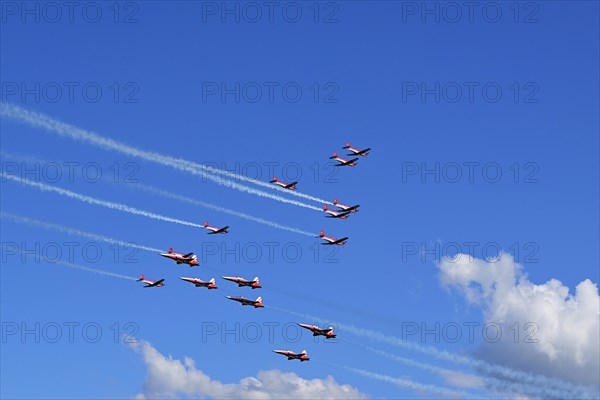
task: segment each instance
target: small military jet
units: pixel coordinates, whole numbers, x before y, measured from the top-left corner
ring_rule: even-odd
[[[243,297],[240,297],[224,296],[229,299],[240,302],[243,306],[250,305],[248,306],[253,306],[256,308],[260,308],[264,307],[263,303],[262,302],[262,297],[259,296],[256,300],[253,300],[247,299]]]
[[[318,336],[320,335],[325,336],[326,339],[335,338],[336,338],[333,327],[330,327],[326,329],[322,329],[318,327],[313,325],[303,324],[297,324],[301,327],[309,330],[313,332],[313,336]]]
[[[239,288],[240,287],[247,286],[252,288],[253,289],[262,288],[261,284],[260,286],[259,278],[257,277],[250,281],[240,277],[232,277],[222,276],[223,279],[237,283]]]
[[[307,361],[311,360],[310,359],[307,354],[306,350],[304,350],[300,353],[295,353],[291,351],[287,350],[273,350],[273,352],[286,356],[288,360],[298,359],[302,362]]]
[[[171,247],[167,253],[161,253],[160,255],[167,258],[174,260],[178,264],[187,264],[191,267],[200,265],[199,264],[197,257],[193,252],[186,254],[179,253],[174,251]]]
[[[351,152],[351,153],[346,155],[351,156],[357,156],[355,155],[363,156],[367,156],[369,151],[371,150],[371,148],[367,148],[363,150],[351,147],[350,143],[348,143],[342,148]]]
[[[274,176],[273,180],[270,181],[270,183],[274,183],[286,189],[292,190],[296,190],[296,186],[298,183],[297,181],[287,184],[284,182],[278,180],[276,176]]]
[[[180,279],[191,283],[195,285],[195,287],[205,287],[209,289],[217,289],[217,286],[214,278],[212,278],[207,282],[196,278],[180,277]]]
[[[332,156],[328,158],[331,159],[335,159],[339,163],[334,165],[337,166],[353,166],[351,167],[357,166],[355,162],[359,159],[358,158],[354,158],[349,160],[347,160],[338,156],[336,152],[334,152]]]
[[[347,237],[343,237],[345,238],[338,239],[324,235],[324,231],[321,231],[318,237],[326,241],[326,243],[320,243],[323,245],[344,245],[349,238]]]
[[[337,218],[346,219],[352,211],[339,211],[331,210],[329,209],[327,204],[325,204],[323,208],[323,211],[328,214],[330,214],[325,217],[330,218]]]
[[[229,226],[227,226],[220,228],[213,227],[208,224],[208,222],[204,222],[204,228],[210,231],[208,234],[227,234]]]
[[[140,282],[140,281],[146,283],[146,287],[145,285],[144,288],[153,287],[161,287],[165,286],[164,281],[164,279],[161,279],[157,281],[153,281],[145,279],[143,273],[137,281]]]
[[[339,203],[338,199],[336,197],[333,202],[334,205],[339,208],[345,211],[355,212],[359,211],[358,208],[360,205],[349,206]]]

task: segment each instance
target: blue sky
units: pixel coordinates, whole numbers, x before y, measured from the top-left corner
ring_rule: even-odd
[[[329,376],[374,398],[428,398],[433,395],[381,382],[329,364],[333,363],[439,386],[452,386],[436,375],[377,356],[348,342],[356,342],[420,361],[451,368],[452,364],[338,331],[338,343],[316,343],[306,332],[295,344],[283,339],[285,323],[307,322],[273,309],[246,309],[224,299],[224,295],[262,296],[267,305],[400,336],[406,324],[485,323],[486,305],[469,303],[461,291],[445,290],[436,261],[444,252],[417,254],[437,247],[483,259],[500,247],[522,265],[529,281],[539,285],[556,278],[572,291],[585,278],[598,283],[598,164],[598,3],[537,2],[512,4],[487,2],[503,12],[495,24],[477,8],[471,22],[465,8],[455,24],[446,3],[427,3],[441,11],[440,21],[422,11],[420,2],[281,3],[303,14],[295,24],[277,8],[270,23],[264,7],[258,23],[241,2],[239,24],[231,14],[221,16],[221,2],[120,3],[118,17],[107,3],[91,3],[103,13],[96,24],[76,9],[71,23],[64,5],[58,23],[43,3],[35,3],[39,14],[21,14],[20,3],[3,3],[1,33],[2,100],[142,149],[271,180],[270,164],[281,179],[293,179],[299,169],[299,191],[325,199],[361,204],[361,211],[346,221],[325,219],[322,213],[233,190],[180,171],[60,137],[2,116],[2,172],[191,222],[232,226],[230,235],[214,237],[197,228],[158,221],[103,208],[2,180],[2,211],[144,245],[199,254],[202,266],[194,269],[175,265],[150,252],[121,249],[115,257],[114,246],[2,218],[3,256],[1,274],[3,336],[9,327],[48,327],[73,322],[98,324],[104,333],[97,343],[88,343],[76,327],[73,343],[63,336],[57,343],[12,334],[2,340],[2,398],[70,397],[127,397],[141,392],[147,372],[140,355],[112,336],[117,325],[120,332],[132,321],[136,336],[172,358],[190,357],[209,377],[228,383],[271,369],[294,372],[307,380]],[[351,237],[347,245],[330,254],[318,240],[135,189],[127,179],[311,232]],[[58,245],[64,260],[133,277],[166,278],[167,287],[143,291],[136,283],[40,262],[23,262],[5,246],[27,251],[37,245],[46,252]],[[221,281],[216,292],[192,287],[176,277],[193,276],[205,279],[222,275],[260,276],[264,289],[250,292]],[[333,172],[328,157],[347,142],[374,150],[354,167]],[[231,336],[201,338],[208,325],[235,329],[236,322],[242,328],[260,324],[264,336],[255,343]],[[417,342],[467,355],[482,347],[482,337],[452,343],[414,336]],[[269,351],[278,348],[309,351],[315,363],[289,362]],[[63,176],[55,182],[49,180],[48,162],[58,165]],[[274,342],[265,339],[266,323],[277,323]],[[103,249],[97,261],[82,252],[84,246]],[[67,163],[76,163],[74,179],[67,177]],[[302,251],[295,263],[283,249]],[[66,254],[71,241],[75,247],[73,260]],[[494,392],[468,388],[479,396]],[[274,246],[274,258],[269,260],[267,246]],[[321,208],[321,203],[290,197]],[[257,247],[263,254],[252,259]]]

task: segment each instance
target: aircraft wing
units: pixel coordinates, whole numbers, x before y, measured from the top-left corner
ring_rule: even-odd
[[[214,232],[215,233],[221,233],[226,231],[229,227],[230,226],[226,226],[222,228],[221,228]]]
[[[285,188],[289,188],[288,189],[292,187],[297,184],[298,184],[297,180],[296,182],[293,182],[289,184],[285,185]]]
[[[336,164],[336,166],[346,166],[351,164],[358,160],[358,158],[354,158],[345,162]]]
[[[149,284],[146,286],[144,287],[153,287],[157,286],[163,282],[164,282],[164,279],[161,279],[151,284]]]
[[[331,243],[332,244],[340,244],[340,243],[345,241],[349,239],[348,237],[344,237],[344,238],[339,239]]]
[[[186,258],[187,258],[193,255],[195,253],[191,252],[182,256]]]

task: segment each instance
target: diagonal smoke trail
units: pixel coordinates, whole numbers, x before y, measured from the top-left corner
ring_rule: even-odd
[[[322,212],[321,208],[252,188],[233,181],[222,178],[216,175],[222,175],[257,184],[273,189],[278,189],[265,183],[226,171],[185,160],[139,149],[59,121],[43,114],[30,111],[9,103],[0,103],[0,115],[19,120],[35,127],[39,127],[51,132],[96,146],[106,150],[113,150],[137,158],[167,166],[201,176],[220,185],[258,196]],[[330,203],[321,199],[291,191],[285,191],[290,194],[310,199],[316,201]]]
[[[163,190],[147,185],[135,184],[131,184],[131,186],[144,191],[187,203],[221,212],[275,228],[299,234],[310,237],[314,237],[314,234],[300,229],[287,226],[271,221],[226,208],[191,198]]]
[[[71,268],[93,273],[106,276],[123,279],[127,280],[136,281],[136,278],[107,271],[93,268],[81,265],[60,260],[51,260],[47,258],[40,254],[35,255],[49,263],[54,264],[59,264]]]
[[[561,394],[560,398],[585,399],[597,399],[597,394],[591,389],[553,378],[551,378],[541,375],[513,369],[511,368],[477,359],[452,353],[447,351],[440,350],[432,346],[421,345],[413,342],[409,342],[401,338],[384,334],[373,330],[361,328],[301,313],[277,308],[270,306],[271,309],[306,319],[335,324],[340,329],[355,335],[365,337],[371,340],[415,351],[462,365],[468,366],[480,371],[507,379],[520,382],[527,386],[539,387],[543,389],[549,388],[559,391]]]
[[[406,389],[410,389],[419,392],[424,392],[443,396],[445,398],[460,398],[481,399],[482,397],[473,395],[462,391],[458,391],[430,384],[424,384],[405,378],[394,377],[361,369],[350,367],[328,362],[320,361],[321,362],[338,368],[342,368],[368,378],[396,385]]]
[[[14,221],[57,231],[73,235],[85,237],[89,238],[93,240],[106,242],[112,244],[119,245],[123,247],[134,248],[155,253],[162,253],[161,249],[140,245],[136,243],[119,240],[96,234],[83,231],[78,229],[66,227],[61,225],[54,224],[9,213],[0,210],[0,218],[7,218]]]
[[[101,275],[117,278],[128,280],[136,281],[136,278],[115,273],[107,271],[101,270],[96,269],[77,264],[67,262],[60,260],[56,261],[51,261],[55,263],[63,265],[68,267]]]
[[[129,187],[144,191],[187,203],[221,212],[255,222],[259,223],[279,229],[312,237],[314,237],[314,234],[300,229],[283,225],[278,223],[237,211],[177,194],[162,190],[149,185],[144,185],[137,183],[126,183]],[[0,150],[0,157],[25,162],[47,163],[49,161],[41,160],[32,156],[19,155],[13,154]]]
[[[44,191],[54,192],[70,198],[79,200],[89,204],[98,205],[108,208],[136,215],[144,216],[148,218],[189,226],[200,228],[204,226],[191,222],[177,219],[138,209],[122,204],[110,202],[79,194],[68,190],[42,183],[32,181],[0,172],[0,177],[7,179],[26,185],[32,186]]]
[[[386,358],[390,359],[408,366],[418,368],[430,372],[435,373],[443,377],[448,377],[459,374],[465,377],[470,376],[477,379],[481,379],[488,389],[503,393],[502,397],[507,397],[506,393],[519,394],[524,394],[541,398],[549,398],[560,399],[565,398],[565,391],[551,388],[546,388],[530,385],[523,384],[517,381],[503,380],[487,376],[477,377],[466,373],[421,362],[408,358],[391,354],[387,352],[375,349],[369,346],[365,346],[345,340],[343,340],[354,345],[365,349]]]

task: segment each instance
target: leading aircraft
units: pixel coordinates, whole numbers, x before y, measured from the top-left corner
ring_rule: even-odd
[[[318,336],[320,335],[325,336],[326,339],[335,338],[336,338],[333,327],[330,327],[326,329],[322,329],[317,326],[305,324],[297,324],[301,327],[309,330],[313,332],[313,336]]]
[[[146,283],[146,287],[145,285],[144,288],[153,287],[161,287],[165,286],[164,281],[164,279],[161,279],[157,281],[153,281],[145,279],[143,273],[137,281],[140,282],[140,281]]]
[[[200,265],[199,264],[197,257],[193,252],[186,254],[179,253],[174,251],[171,247],[167,253],[161,253],[160,255],[167,258],[174,260],[178,264],[187,264],[191,267]]]
[[[247,299],[243,297],[240,297],[224,296],[229,299],[240,302],[242,306],[247,306],[245,305],[253,306],[256,308],[263,308],[264,306],[262,302],[262,297],[259,296],[256,300],[253,300]]]
[[[363,150],[351,147],[350,143],[348,143],[342,148],[351,152],[351,153],[346,155],[351,156],[356,155],[363,156],[367,156],[369,151],[371,150],[371,148],[367,148]]]
[[[240,287],[247,286],[252,288],[253,289],[262,288],[261,284],[260,286],[259,278],[257,277],[250,281],[240,277],[234,277],[222,276],[223,279],[231,281],[237,283],[239,288]]]
[[[355,158],[348,160],[347,160],[338,156],[336,152],[332,153],[334,154],[328,159],[335,159],[339,163],[334,165],[337,166],[352,166],[352,167],[356,166],[356,162],[359,158]]]
[[[331,210],[329,209],[327,204],[325,204],[323,208],[323,211],[328,214],[330,214],[325,217],[330,218],[339,218],[344,219],[348,218],[348,217],[351,212],[352,211],[339,211]]]
[[[208,222],[204,222],[204,228],[210,231],[208,234],[227,234],[229,226],[227,226],[220,228],[213,227],[208,224]]]
[[[298,183],[297,181],[287,184],[284,182],[278,180],[276,176],[274,176],[270,183],[274,183],[286,189],[292,190],[296,190],[296,186]]]
[[[180,277],[180,279],[191,283],[195,285],[195,287],[205,287],[209,289],[217,289],[217,286],[214,278],[211,278],[208,282],[195,278]]]
[[[358,212],[358,207],[360,207],[360,205],[358,204],[353,206],[349,206],[339,203],[338,199],[336,197],[333,202],[334,205],[339,208],[345,211]]]
[[[286,356],[288,360],[298,359],[302,362],[307,361],[311,360],[310,359],[307,354],[306,350],[304,350],[300,353],[295,353],[291,351],[287,350],[273,350],[273,352]]]
[[[337,239],[332,237],[326,236],[323,230],[322,230],[319,235],[318,237],[321,238],[327,242],[325,243],[320,243],[323,245],[344,245],[349,238],[348,237],[340,238],[342,239]]]

